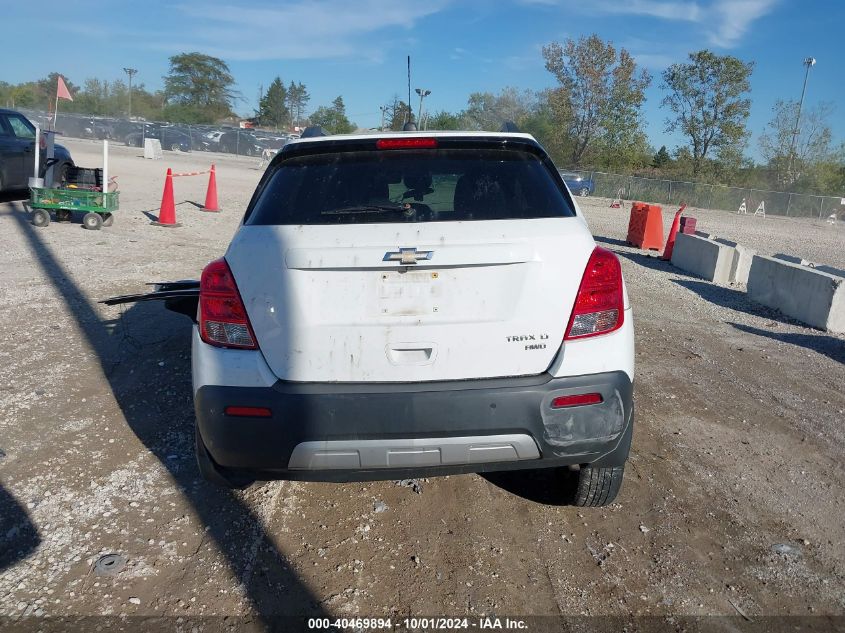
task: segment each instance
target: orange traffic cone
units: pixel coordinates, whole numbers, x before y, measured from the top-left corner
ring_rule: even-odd
[[[172,227],[182,226],[176,222],[175,211],[175,207],[172,176],[172,169],[168,168],[165,182],[158,220],[150,223],[157,226]]]
[[[663,260],[670,262],[675,242],[680,223],[680,217],[686,206],[685,202],[676,213],[667,240],[662,257]]]
[[[215,164],[212,164],[211,166],[205,204],[202,210],[210,212],[219,212],[217,192]]]

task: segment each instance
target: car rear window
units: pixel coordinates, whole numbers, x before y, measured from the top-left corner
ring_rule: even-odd
[[[574,215],[570,201],[543,161],[532,152],[514,149],[438,149],[349,151],[293,156],[282,162],[263,187],[245,221],[249,225],[382,223],[491,220],[569,217]]]

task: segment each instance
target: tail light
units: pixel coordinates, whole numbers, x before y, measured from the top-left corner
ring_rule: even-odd
[[[220,258],[207,265],[201,276],[199,305],[200,309],[199,327],[202,340],[211,345],[219,347],[246,349],[257,349],[253,332],[242,300],[230,269],[224,258]]]
[[[563,340],[579,339],[613,332],[622,326],[624,318],[623,284],[620,262],[614,253],[596,246],[589,260],[580,285],[571,317]]]

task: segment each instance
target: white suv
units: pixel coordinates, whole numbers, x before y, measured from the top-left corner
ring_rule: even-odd
[[[345,481],[566,466],[579,472],[572,502],[578,505],[608,505],[618,493],[633,432],[634,327],[618,258],[596,244],[579,209],[547,154],[529,134],[445,132],[317,137],[286,144],[268,168],[225,255],[205,268],[200,282],[198,322],[193,332],[192,357],[198,463],[205,478],[234,487],[265,478]]]

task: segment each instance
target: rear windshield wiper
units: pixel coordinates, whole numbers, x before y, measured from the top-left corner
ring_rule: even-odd
[[[396,204],[376,204],[372,205],[362,205],[346,207],[322,211],[321,214],[330,215],[334,215],[368,213],[403,212],[410,210],[410,205]]]

